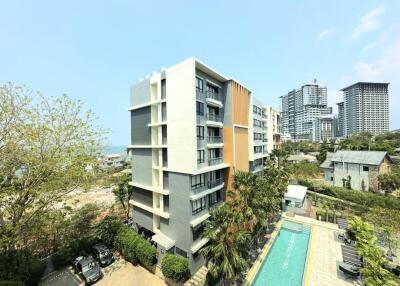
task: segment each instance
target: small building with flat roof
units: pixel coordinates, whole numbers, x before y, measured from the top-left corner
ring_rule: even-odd
[[[288,211],[296,213],[303,214],[305,211],[303,207],[306,196],[307,191],[307,187],[299,185],[288,185],[287,190],[287,191],[284,196],[282,203],[282,207],[284,211]]]

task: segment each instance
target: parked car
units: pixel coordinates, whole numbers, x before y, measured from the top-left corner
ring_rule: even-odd
[[[97,244],[93,246],[93,250],[94,256],[101,266],[107,266],[114,262],[114,259],[113,254],[105,245],[101,244]]]
[[[91,256],[86,257],[82,256],[78,256],[73,262],[74,269],[76,274],[77,274],[81,277],[85,284],[86,285],[90,285],[96,282],[102,278],[103,276],[101,269],[95,259]]]

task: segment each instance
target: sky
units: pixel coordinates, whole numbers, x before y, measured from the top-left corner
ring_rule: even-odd
[[[130,135],[129,104],[130,86],[145,76],[163,67],[169,67],[189,57],[195,57],[224,75],[235,79],[249,88],[253,94],[267,104],[280,108],[279,97],[288,91],[315,80],[328,87],[328,103],[332,106],[343,99],[340,89],[357,81],[371,81],[390,82],[390,127],[395,130],[400,127],[400,1],[343,0],[307,1],[294,0],[270,1],[224,1],[220,0],[206,1],[172,0],[148,1],[49,1],[0,1],[0,85],[10,81],[17,85],[24,85],[47,96],[58,96],[65,93],[72,98],[82,100],[86,109],[92,109],[97,115],[101,124],[110,131],[109,145],[129,145]]]

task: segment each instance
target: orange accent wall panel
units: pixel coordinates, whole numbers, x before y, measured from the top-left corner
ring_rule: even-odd
[[[232,95],[233,99],[232,101],[233,113],[232,111],[233,117],[233,124],[245,126],[248,126],[249,99],[250,95],[250,91],[249,91],[245,88],[239,84],[233,81],[232,84]]]
[[[235,141],[234,145],[235,153],[235,171],[244,171],[248,172],[249,170],[248,141],[248,129],[239,127],[235,126],[237,127],[234,127],[234,135]]]

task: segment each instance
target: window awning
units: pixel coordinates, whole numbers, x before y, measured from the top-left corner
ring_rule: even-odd
[[[171,249],[175,244],[175,241],[170,239],[170,238],[163,234],[163,233],[160,232],[152,236],[152,240],[158,244],[163,247],[167,250]]]
[[[191,248],[192,255],[194,253],[195,253],[209,241],[209,239],[207,238],[202,238],[202,239],[195,243]]]

